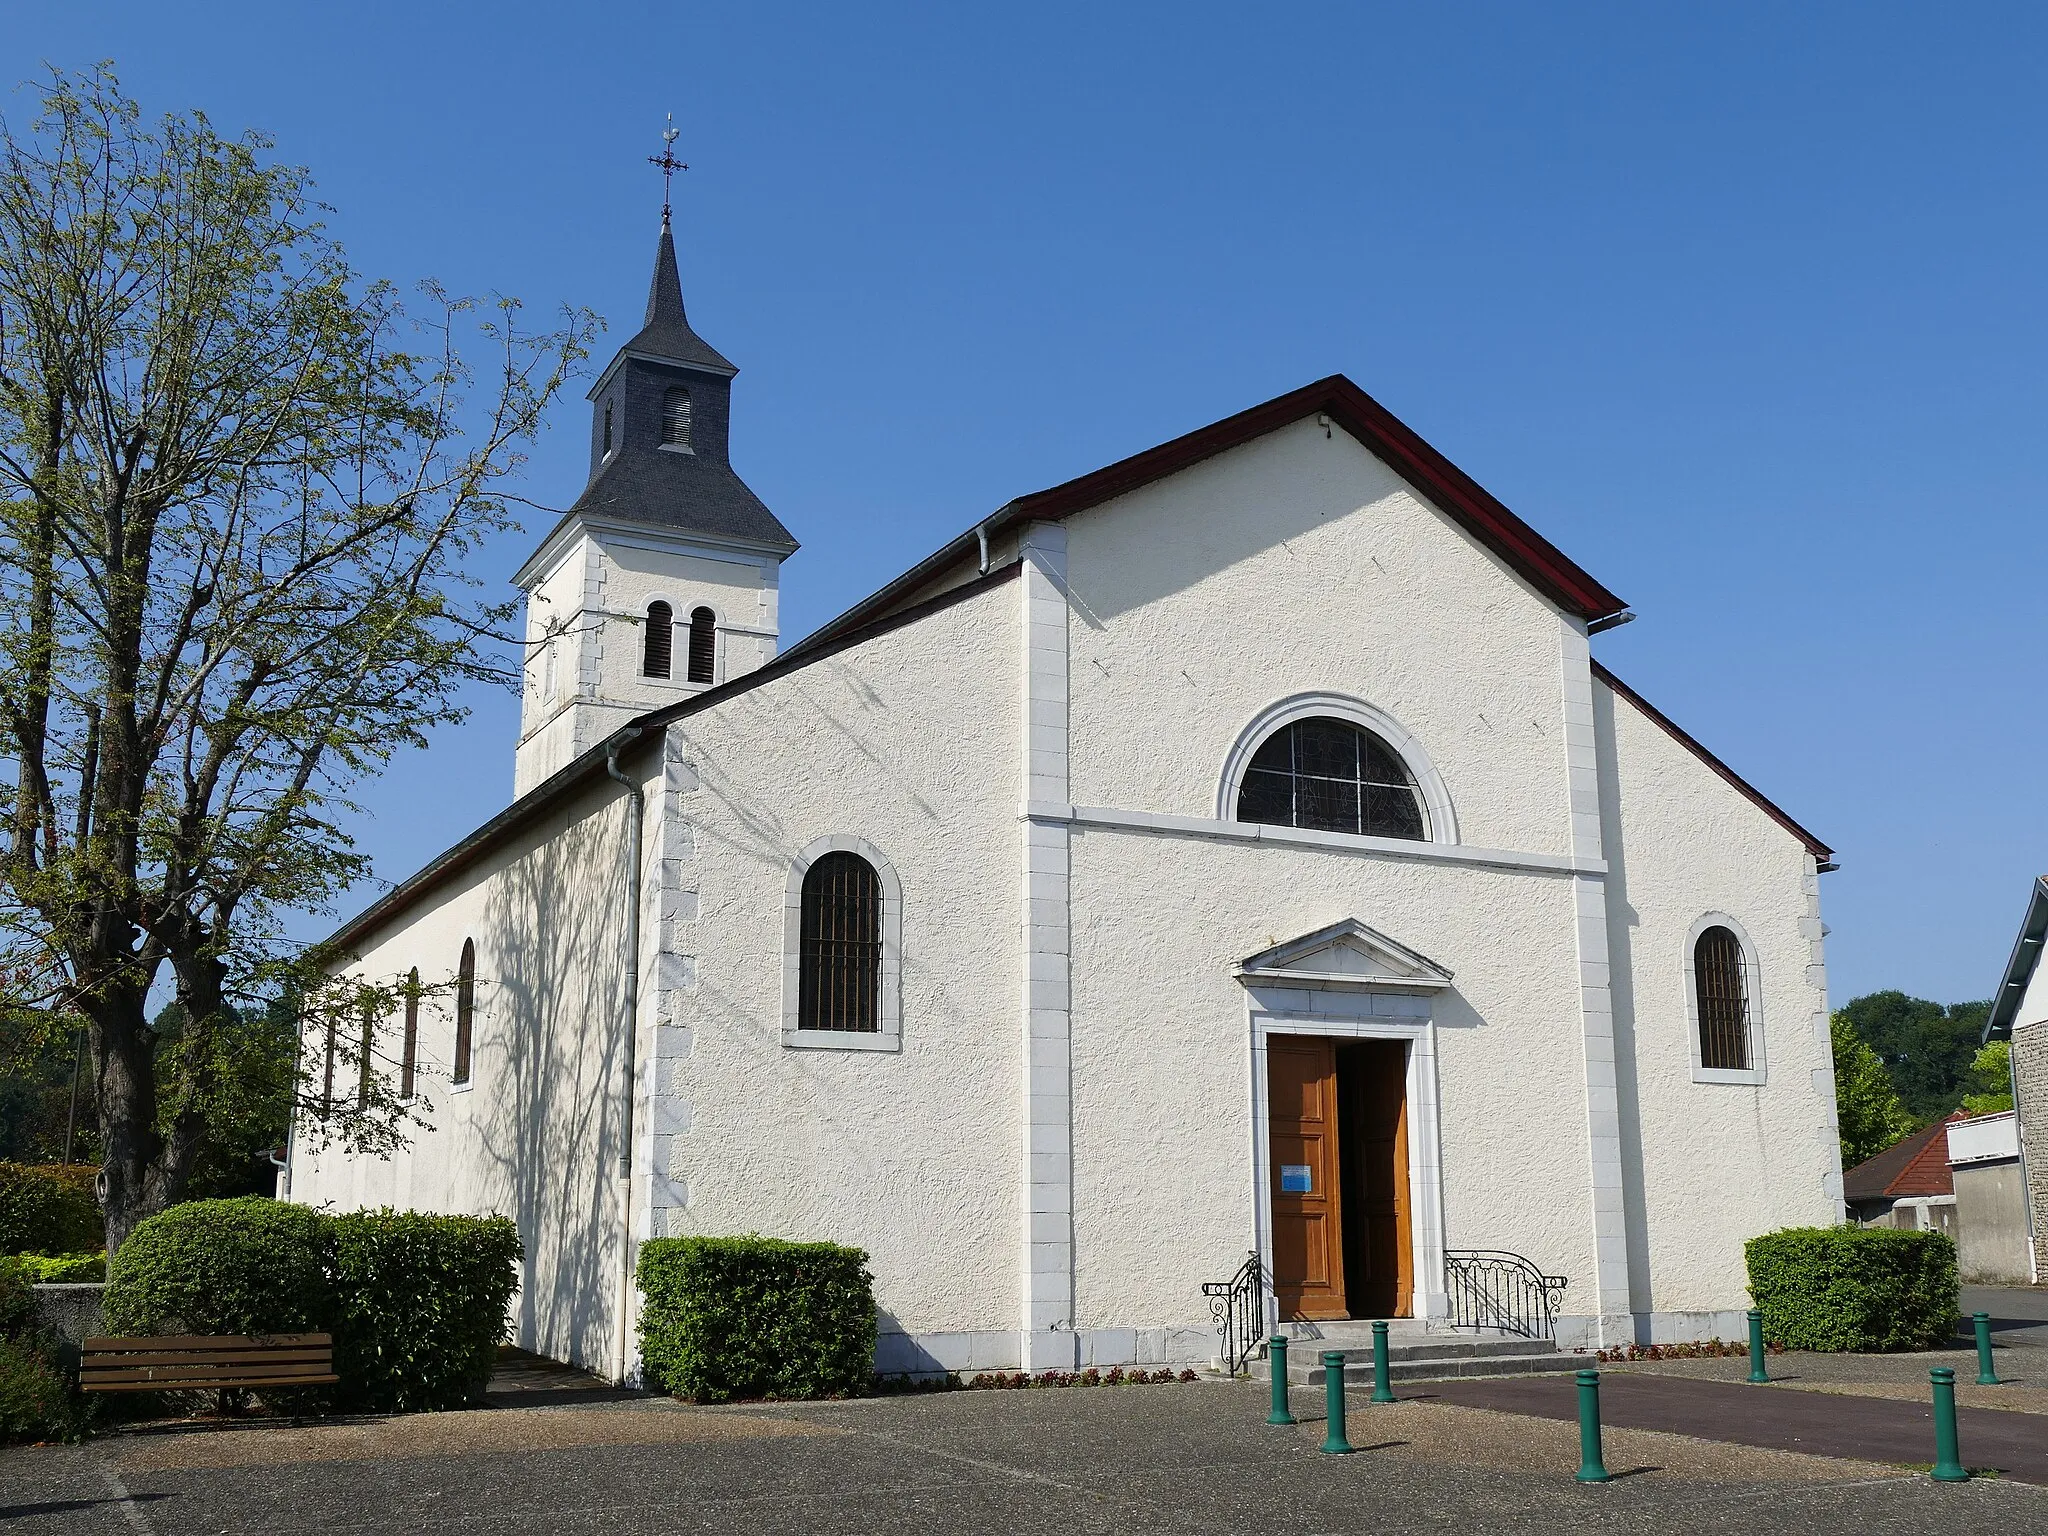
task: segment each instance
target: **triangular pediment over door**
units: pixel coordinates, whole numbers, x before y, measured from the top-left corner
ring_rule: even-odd
[[[1236,975],[1248,985],[1407,992],[1429,994],[1448,988],[1454,979],[1451,971],[1415,950],[1351,917],[1265,950],[1241,961]]]

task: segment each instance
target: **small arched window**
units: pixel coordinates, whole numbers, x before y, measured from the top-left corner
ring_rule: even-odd
[[[1749,1011],[1741,942],[1732,930],[1719,924],[1702,929],[1695,942],[1693,964],[1701,1066],[1710,1070],[1746,1071],[1750,1068]]]
[[[420,985],[418,969],[414,967],[409,971],[405,985],[404,1029],[402,1047],[400,1086],[400,1098],[411,1099],[415,1093]]]
[[[1245,771],[1236,808],[1237,820],[1244,822],[1422,841],[1428,835],[1421,796],[1413,776],[1398,753],[1376,734],[1341,718],[1315,717],[1290,722],[1260,745]]]
[[[607,400],[604,405],[602,416],[602,454],[607,456],[612,452],[614,443],[614,408],[612,400]]]
[[[655,601],[647,607],[643,640],[643,676],[669,679],[672,674],[673,610],[667,602]]]
[[[691,448],[692,404],[688,389],[673,386],[665,392],[663,400],[661,442],[663,446],[685,449]]]
[[[710,683],[714,681],[716,658],[716,616],[712,608],[700,606],[691,612],[688,642],[687,681],[694,683]]]
[[[461,953],[456,986],[456,1013],[452,1079],[457,1085],[470,1082],[475,986],[475,950],[473,940],[466,938]]]
[[[799,1029],[873,1033],[879,1029],[882,944],[882,892],[876,869],[857,854],[832,851],[814,861],[805,873],[801,890]]]

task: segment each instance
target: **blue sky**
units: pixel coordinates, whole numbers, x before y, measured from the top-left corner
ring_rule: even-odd
[[[15,14],[0,45],[9,79],[108,57],[150,109],[202,107],[224,128],[261,127],[315,173],[354,261],[366,273],[594,306],[624,339],[643,300],[661,193],[645,158],[672,110],[691,166],[676,193],[686,292],[697,328],[738,363],[734,463],[806,545],[784,571],[785,636],[801,635],[996,506],[1333,371],[1350,374],[1637,608],[1641,621],[1595,641],[1601,658],[1840,851],[1823,888],[1836,1000],[1890,985],[1947,1001],[1990,993],[2048,847],[2042,694],[2044,291],[2047,22],[2018,5],[1524,6],[960,5],[96,4]],[[509,798],[515,700],[483,694],[472,719],[367,788],[359,839],[394,880]],[[581,488],[585,437],[579,387],[532,458],[524,494],[562,506]],[[478,574],[502,584],[532,543],[516,536],[487,551]]]

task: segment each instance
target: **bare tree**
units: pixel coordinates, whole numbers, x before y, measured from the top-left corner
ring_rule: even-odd
[[[517,679],[495,632],[507,610],[477,599],[462,567],[481,539],[512,522],[502,487],[593,334],[589,313],[567,310],[554,331],[525,333],[514,301],[477,305],[426,286],[416,315],[389,284],[361,282],[323,226],[306,171],[270,161],[263,137],[224,138],[198,113],[148,124],[105,65],[86,77],[49,76],[26,131],[0,121],[0,719],[11,764],[11,824],[0,852],[0,961],[46,1003],[87,1019],[110,1247],[183,1189],[236,1003],[267,996],[346,1019],[393,1006],[395,987],[331,983],[281,940],[283,911],[326,908],[366,867],[343,826],[349,785],[463,710],[464,685]],[[396,1116],[381,1083],[329,1131],[372,1146],[390,1138]],[[173,1050],[160,1050],[147,1014],[153,991],[183,1018]],[[473,341],[489,349],[481,389],[459,350]],[[302,1073],[301,1095],[319,1109],[319,1085]]]

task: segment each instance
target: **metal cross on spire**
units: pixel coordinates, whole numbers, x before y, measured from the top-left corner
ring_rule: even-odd
[[[667,114],[667,125],[662,134],[664,149],[659,157],[648,157],[649,163],[663,170],[664,178],[664,202],[662,210],[663,228],[669,227],[671,216],[671,182],[675,171],[688,169],[687,164],[677,160],[673,153],[673,146],[680,134],[673,124],[673,113]]]

